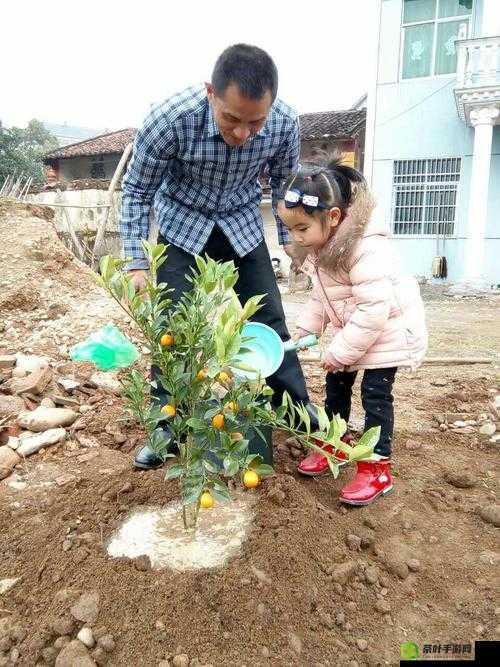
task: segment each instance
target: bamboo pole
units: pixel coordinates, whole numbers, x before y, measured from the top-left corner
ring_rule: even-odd
[[[495,361],[491,358],[481,357],[429,357],[422,362],[422,365],[434,365],[438,366],[441,365],[445,366],[450,365],[463,365],[486,364],[491,364]],[[321,363],[321,357],[314,355],[308,355],[306,356],[299,356],[299,360],[304,363]]]
[[[84,262],[84,250],[81,244],[71,223],[68,212],[65,207],[63,210],[63,214],[69,234],[75,249],[75,252],[80,260]],[[58,188],[57,192],[58,196],[63,197],[61,192]]]
[[[98,227],[91,258],[91,265],[93,268],[96,261],[96,258],[104,242],[106,228],[111,208],[114,212],[113,199],[113,195],[117,184],[124,170],[134,145],[130,142],[126,147],[116,168],[107,191],[108,203],[108,207],[104,213],[102,222]]]

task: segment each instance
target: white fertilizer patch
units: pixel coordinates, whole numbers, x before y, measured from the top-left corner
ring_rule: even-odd
[[[163,508],[144,508],[130,515],[112,537],[107,546],[109,556],[134,558],[141,555],[149,556],[153,568],[158,569],[167,567],[177,571],[181,571],[219,567],[224,565],[239,552],[245,539],[253,518],[251,494],[246,494],[226,504],[217,503],[213,508],[206,510],[200,509],[196,532],[185,531],[183,527],[180,502],[172,503]]]

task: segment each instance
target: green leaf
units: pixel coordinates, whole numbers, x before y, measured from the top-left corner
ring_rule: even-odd
[[[226,486],[218,482],[214,482],[212,489],[212,493],[215,499],[221,502],[231,502],[232,499]]]
[[[369,429],[365,432],[363,434],[356,444],[357,447],[361,445],[370,447],[373,449],[379,441],[380,437],[381,427],[377,426]]]
[[[185,467],[181,464],[175,464],[167,468],[165,475],[165,480],[171,480],[180,477],[185,471]]]
[[[203,465],[204,467],[209,473],[216,474],[220,472],[220,467],[216,465],[213,461],[213,460],[208,459],[204,459],[203,461]]]
[[[237,460],[229,456],[224,459],[223,463],[226,476],[231,477],[237,473],[239,469],[239,464]]]
[[[203,420],[196,418],[191,418],[186,421],[186,425],[193,429],[195,431],[202,431],[206,429],[207,428],[207,424]]]
[[[327,458],[328,464],[334,478],[335,479],[337,479],[339,475],[340,468],[338,464],[334,463],[334,462],[331,458]]]
[[[315,406],[318,419],[319,426],[319,430],[328,433],[330,426],[330,420],[324,408],[320,406]]]
[[[274,470],[271,465],[264,464],[260,464],[256,466],[252,466],[252,470],[256,472],[260,477],[266,477],[274,474]]]

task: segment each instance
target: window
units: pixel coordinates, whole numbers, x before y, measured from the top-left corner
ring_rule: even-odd
[[[454,73],[456,69],[456,55],[455,40],[467,37],[473,0],[404,0],[403,11],[403,33],[402,78],[406,79]]]
[[[403,160],[394,162],[393,183],[393,231],[395,235],[452,235],[454,231],[457,191],[460,176],[461,158],[445,158],[443,159]]]

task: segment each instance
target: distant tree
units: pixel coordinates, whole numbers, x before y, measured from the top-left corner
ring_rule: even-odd
[[[0,126],[0,185],[8,174],[21,174],[33,177],[35,183],[42,183],[44,179],[44,168],[42,158],[44,154],[58,147],[57,139],[48,131],[40,121],[32,119],[25,128],[12,127],[7,129]]]

